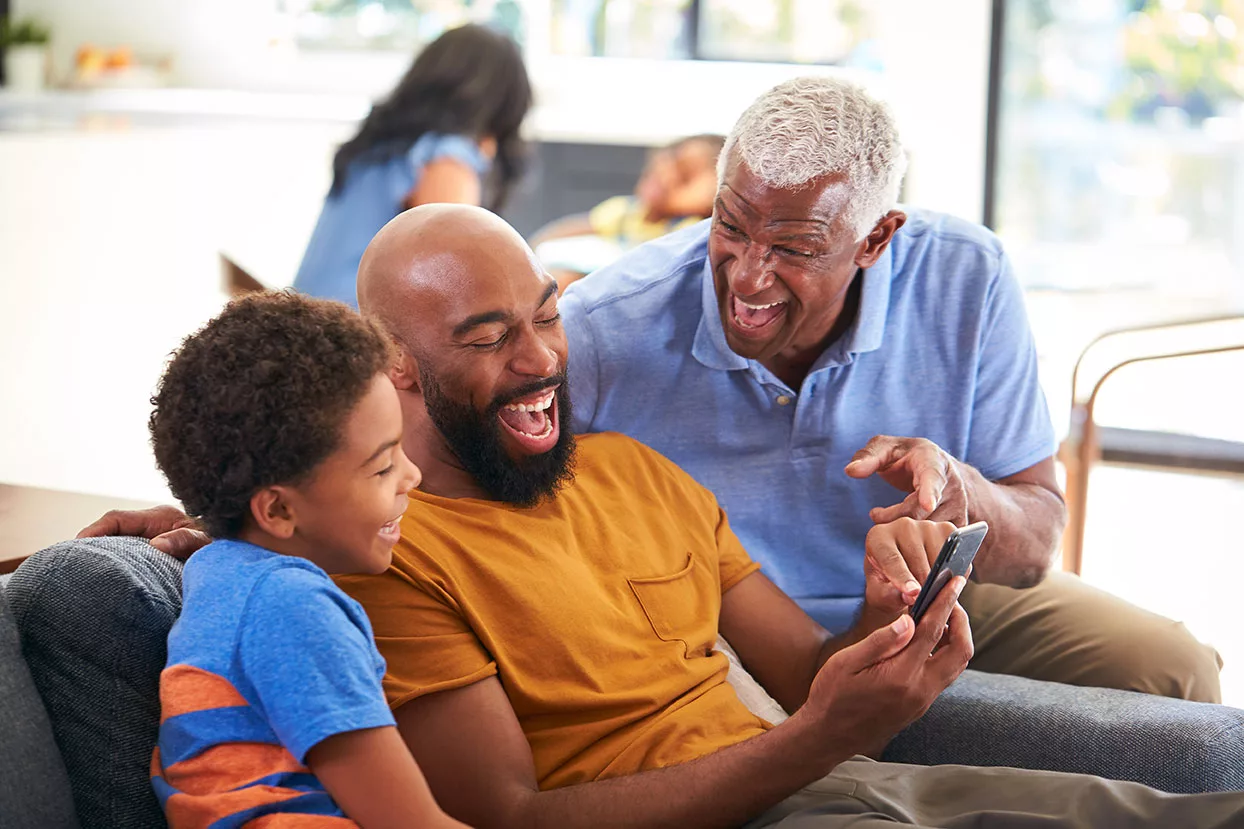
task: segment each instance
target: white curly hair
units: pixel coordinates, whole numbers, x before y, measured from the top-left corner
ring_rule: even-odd
[[[833,76],[805,76],[781,83],[760,96],[741,115],[731,131],[718,158],[718,183],[722,183],[731,153],[736,151],[749,170],[772,188],[797,189],[816,178],[831,173],[845,173],[849,191],[845,219],[856,240],[864,239],[882,216],[896,204],[906,161],[891,109],[855,82]]]

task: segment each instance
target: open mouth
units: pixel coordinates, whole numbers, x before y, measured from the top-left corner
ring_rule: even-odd
[[[753,304],[745,302],[732,293],[730,297],[731,320],[736,331],[745,336],[753,337],[767,335],[785,315],[787,308],[787,301],[780,301],[763,304]]]
[[[381,526],[378,532],[378,536],[385,542],[391,545],[395,544],[400,540],[401,532],[401,519],[405,511],[403,507],[403,511],[390,521]]]
[[[379,537],[384,541],[390,544],[396,544],[400,537],[400,518],[389,522],[381,527],[378,533]]]
[[[502,407],[498,413],[498,417],[505,429],[518,445],[529,454],[541,454],[553,448],[559,438],[559,420],[555,386],[513,401]]]

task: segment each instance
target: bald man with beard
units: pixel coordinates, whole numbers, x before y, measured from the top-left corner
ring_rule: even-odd
[[[575,444],[569,427],[570,403],[565,379],[566,347],[556,308],[557,284],[547,277],[517,232],[486,211],[466,211],[440,205],[404,214],[380,231],[363,256],[357,281],[361,311],[382,323],[400,346],[401,358],[395,373],[400,379],[407,434],[419,436],[405,447],[417,464],[426,463],[435,479],[426,490],[454,497],[486,497],[525,507],[532,506],[570,476]],[[517,268],[536,278],[523,281],[506,277]]]
[[[886,576],[896,561],[928,560],[953,527],[906,519],[875,527],[867,537],[865,612],[848,634],[833,638],[760,573],[738,541],[713,495],[663,457],[621,434],[570,435],[565,384],[566,342],[557,311],[556,286],[512,227],[479,208],[431,204],[399,215],[376,236],[362,262],[359,277],[360,308],[386,326],[401,352],[391,372],[404,409],[403,450],[423,470],[387,573],[338,580],[366,608],[388,669],[383,684],[401,733],[447,813],[479,827],[833,827],[905,824],[919,826],[1232,826],[1244,821],[1244,794],[1169,796],[1135,784],[1051,772],[896,765],[866,759],[921,713],[962,671],[973,651],[967,617],[956,601],[964,580],[954,579],[916,626],[899,587]],[[792,716],[775,726],[748,711],[727,681],[728,659],[714,646],[720,633],[732,643],[744,665]]]

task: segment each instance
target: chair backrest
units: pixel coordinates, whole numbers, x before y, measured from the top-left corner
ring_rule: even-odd
[[[48,715],[68,776],[78,819],[83,828],[122,827],[162,829],[166,824],[150,783],[150,765],[159,725],[159,676],[166,660],[168,632],[180,611],[181,563],[137,539],[107,538],[63,542],[37,553],[20,566],[6,585],[29,668]]]
[[[1162,323],[1128,327],[1104,332],[1085,346],[1075,365],[1072,378],[1072,407],[1086,406],[1102,381],[1113,372],[1131,363],[1240,350],[1244,345],[1244,314],[1172,320]]]
[[[21,651],[17,627],[5,596],[4,588],[0,586],[0,816],[5,826],[36,826],[51,829],[71,829],[77,826],[71,792],[63,761],[57,749],[47,715]]]

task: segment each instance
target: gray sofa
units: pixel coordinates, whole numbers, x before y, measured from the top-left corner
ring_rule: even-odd
[[[0,591],[0,809],[0,826],[24,829],[163,827],[163,817],[148,782],[151,753],[159,723],[158,676],[165,659],[165,637],[180,607],[180,564],[135,539],[97,539],[62,543],[37,553],[17,570]],[[1244,789],[1244,711],[1221,706],[1187,703],[1123,692],[1084,689],[969,671],[937,701],[926,716],[893,740],[883,759],[899,762],[1022,766],[1089,773],[1138,781],[1173,792]]]

